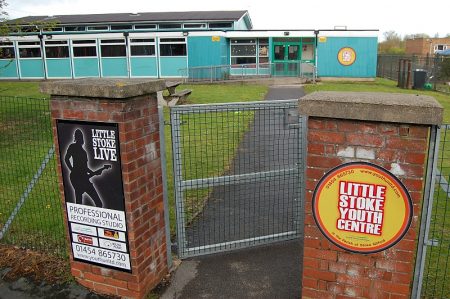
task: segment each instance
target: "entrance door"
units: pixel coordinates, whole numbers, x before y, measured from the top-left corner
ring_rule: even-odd
[[[281,43],[274,43],[274,61],[273,74],[276,76],[290,76],[290,77],[299,75],[300,59],[300,43],[285,42]]]

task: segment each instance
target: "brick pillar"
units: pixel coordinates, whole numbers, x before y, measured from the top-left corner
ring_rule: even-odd
[[[130,298],[144,298],[148,292],[158,284],[163,276],[168,272],[162,184],[160,152],[159,122],[156,96],[156,92],[164,89],[164,80],[79,79],[53,82],[46,82],[41,85],[42,91],[51,94],[51,111],[57,156],[59,182],[68,239],[71,269],[72,274],[80,284],[96,292]],[[94,170],[94,163],[111,164],[112,168],[104,170],[101,179],[90,179],[103,197],[104,207],[96,209],[85,193],[82,205],[75,205],[66,197],[73,196],[69,177],[66,173],[66,182],[63,178],[64,171],[68,172],[63,154],[67,147],[62,148],[62,138],[67,138],[71,144],[74,138],[71,132],[77,127],[90,128],[84,131],[84,148],[88,154],[89,166]],[[112,197],[123,198],[122,203],[126,220],[126,230],[112,229],[97,221],[106,215],[116,215],[117,219],[122,218],[121,214],[112,208],[105,193]],[[93,156],[101,154],[98,147],[95,154],[87,149],[96,134],[105,142],[109,140],[110,144],[103,147],[105,152],[112,148],[119,157],[99,158],[95,161]],[[92,128],[109,128],[108,125],[117,125],[118,139],[113,132],[107,136],[99,131],[95,133]],[[124,268],[110,267],[116,258],[121,262]],[[80,250],[81,258],[74,260],[74,245]],[[108,178],[113,172],[121,181],[108,182]],[[78,209],[74,215],[69,210],[69,204]],[[64,131],[57,125],[63,123],[70,131]],[[116,245],[116,251],[108,251],[112,243]],[[131,269],[127,269],[127,255]],[[122,162],[116,168],[114,161]],[[100,211],[106,214],[93,214]],[[82,216],[74,219],[72,215]]]
[[[377,93],[356,93],[318,92],[305,96],[300,103],[300,112],[308,117],[308,143],[304,243],[302,286],[302,298],[410,298],[420,222],[421,206],[426,168],[430,126],[441,124],[443,109],[433,98],[424,96]],[[313,193],[318,182],[329,170],[341,164],[355,161],[365,161],[381,166],[399,178],[411,195],[414,213],[411,226],[401,241],[386,250],[370,254],[353,253],[340,248],[329,241],[320,231],[313,217],[312,208]]]

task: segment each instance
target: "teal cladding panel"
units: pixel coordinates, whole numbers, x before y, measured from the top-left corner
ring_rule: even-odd
[[[71,65],[70,58],[63,58],[61,59],[48,59],[46,60],[47,68],[47,72],[48,78],[70,78],[72,77],[71,72]]]
[[[189,37],[188,40],[189,66],[190,67],[207,66],[211,66],[223,64],[223,55],[226,55],[226,51],[224,54],[224,48],[226,48],[226,38],[220,36],[220,41],[212,41],[212,36],[203,36],[201,37]]]
[[[318,43],[318,77],[338,77],[361,78],[372,78],[376,77],[377,51],[377,37],[327,37],[326,43]],[[337,57],[339,50],[344,47],[350,47],[354,49],[356,53],[356,60],[351,66],[344,66],[339,63]]]
[[[132,57],[130,58],[131,66],[131,76],[136,77],[156,77],[158,76],[157,69],[157,61],[156,57]]]
[[[11,60],[3,59],[5,60],[0,60],[0,78],[18,78],[17,73],[17,67],[16,60]]]
[[[42,59],[38,58],[40,59],[25,59],[19,60],[20,67],[21,73],[21,77],[26,78],[44,78],[44,72],[43,63]]]
[[[180,71],[178,70],[183,69],[187,68],[187,57],[177,57],[173,56],[175,57],[160,57],[160,77],[180,77],[181,75]]]
[[[74,58],[74,76],[77,77],[99,77],[100,75],[98,58]]]
[[[128,77],[127,68],[127,59],[125,58],[101,58],[102,68],[102,73],[103,77]]]

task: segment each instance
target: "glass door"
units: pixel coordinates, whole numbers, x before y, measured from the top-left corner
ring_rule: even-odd
[[[273,49],[274,57],[273,76],[298,76],[299,72],[300,50],[300,43],[286,42],[275,42]]]

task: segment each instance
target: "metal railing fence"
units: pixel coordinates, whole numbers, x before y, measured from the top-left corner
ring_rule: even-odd
[[[417,69],[425,70],[427,74],[427,81],[433,85],[433,89],[438,91],[450,93],[450,56],[442,56],[438,55],[434,56],[396,55],[385,55],[379,54],[377,62],[377,76],[397,81],[399,77],[399,68],[401,59],[406,59],[411,61],[411,69],[413,72]]]
[[[440,130],[437,130],[436,147],[434,158],[431,191],[429,198],[430,202],[426,206],[427,209],[421,212],[427,214],[422,220],[426,219],[424,224],[426,228],[420,243],[423,243],[423,249],[421,254],[423,265],[423,271],[419,272],[420,276],[418,278],[420,287],[417,294],[422,298],[450,298],[450,203],[450,125],[442,125]]]
[[[0,238],[0,243],[13,245],[34,250],[58,254],[65,254],[65,236],[58,188],[49,103],[48,99],[38,99],[1,96],[0,101]]]
[[[185,79],[185,82],[210,82],[234,80],[238,80],[258,78],[285,77],[295,77],[307,79],[315,82],[316,78],[316,69],[314,64],[302,62],[277,62],[275,63],[269,63],[229,65],[221,65],[192,67],[179,69],[179,75]]]

